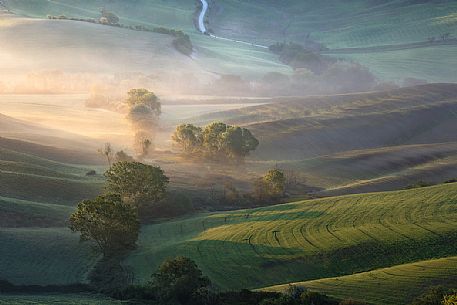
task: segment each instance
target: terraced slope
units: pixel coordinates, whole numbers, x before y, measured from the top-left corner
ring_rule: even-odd
[[[204,215],[178,221],[143,227],[138,248],[125,263],[132,266],[139,281],[146,281],[156,266],[166,257],[184,255],[195,259],[209,277],[221,288],[257,288],[277,284],[345,275],[405,263],[457,254],[457,183],[413,190],[337,197],[299,202],[258,209]]]
[[[380,305],[400,305],[407,304],[419,294],[428,287],[436,285],[442,285],[451,288],[457,287],[457,257],[446,258],[430,260],[407,264],[351,275],[333,278],[329,278],[305,282],[298,282],[292,284],[306,287],[312,290],[321,292],[341,299],[348,298],[359,299],[367,301],[371,304]],[[267,291],[283,291],[288,288],[288,284],[276,286],[266,288]]]

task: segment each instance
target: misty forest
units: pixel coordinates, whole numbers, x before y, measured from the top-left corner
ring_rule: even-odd
[[[147,305],[457,305],[457,1],[449,0],[0,0],[0,305]]]

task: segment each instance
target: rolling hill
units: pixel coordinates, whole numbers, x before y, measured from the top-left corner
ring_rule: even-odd
[[[77,234],[72,234],[66,227],[66,222],[76,203],[84,199],[92,198],[99,193],[103,185],[103,178],[99,175],[87,178],[86,173],[92,169],[99,171],[98,167],[72,165],[43,158],[45,155],[53,159],[70,162],[78,155],[83,162],[84,153],[0,137],[0,245],[0,262],[1,278],[19,284],[48,284],[59,283],[68,284],[85,281],[87,271],[98,260],[98,255],[87,245],[79,245]],[[0,304],[4,299],[0,298]]]
[[[243,2],[231,0],[222,2],[210,1],[208,28],[217,35],[225,38],[269,45],[277,42],[292,41],[306,45],[310,40],[319,42],[332,49],[354,47],[373,47],[387,45],[396,45],[426,41],[430,37],[440,38],[443,33],[455,33],[457,24],[455,20],[456,4],[445,0],[429,2],[420,1],[398,0],[388,2],[353,0],[335,5],[333,1],[289,1],[286,6],[274,1],[257,1]],[[64,15],[83,18],[98,18],[100,6],[118,13],[121,23],[130,25],[161,26],[181,29],[190,35],[195,46],[194,61],[205,71],[227,74],[237,74],[249,78],[258,77],[268,72],[275,71],[290,74],[291,70],[279,63],[278,59],[266,50],[231,41],[216,39],[201,34],[196,30],[194,18],[198,9],[194,2],[178,0],[164,2],[159,0],[145,1],[136,1],[134,5],[123,1],[73,1],[67,0],[53,1],[39,0],[30,2],[25,0],[5,0],[6,5],[11,11],[23,16],[38,18],[44,18],[48,15]],[[432,82],[457,81],[455,74],[456,63],[454,54],[457,45],[434,46],[430,45],[420,49],[407,48],[393,52],[380,49],[378,53],[334,55],[339,58],[347,58],[364,64],[379,78],[384,81],[401,81],[406,78],[414,78],[425,79]],[[173,57],[180,63],[174,67],[179,70],[183,63],[179,57]]]
[[[138,247],[123,263],[133,270],[137,283],[148,280],[152,272],[165,258],[180,255],[193,258],[218,287],[224,289],[257,288],[291,282],[306,281],[305,286],[339,297],[358,290],[352,295],[369,300],[376,304],[387,304],[376,301],[392,284],[392,277],[397,279],[394,292],[388,300],[392,304],[405,304],[407,298],[415,297],[425,285],[439,282],[454,275],[457,234],[457,183],[410,190],[345,196],[311,200],[249,210],[197,215],[184,219],[143,226]],[[0,241],[3,246],[0,251],[2,276],[15,284],[65,284],[86,281],[86,276],[98,257],[87,244],[78,244],[78,236],[63,228],[0,228]],[[416,280],[410,274],[418,275]]]
[[[276,42],[291,41],[305,45],[316,41],[331,49],[367,47],[379,48],[379,52],[355,53],[344,56],[335,56],[341,58],[349,58],[366,66],[379,78],[386,81],[400,81],[409,77],[425,79],[431,82],[457,81],[455,55],[457,45],[435,46],[431,45],[418,49],[406,48],[396,51],[384,51],[381,46],[390,45],[399,45],[427,41],[431,36],[439,40],[442,34],[449,33],[455,34],[457,29],[456,14],[457,6],[455,2],[445,0],[427,1],[396,0],[392,1],[360,0],[353,0],[336,3],[330,0],[318,1],[288,1],[286,5],[277,1],[253,1],[245,2],[235,0],[210,2],[210,13],[208,19],[208,28],[217,35],[221,36],[270,45]]]
[[[457,257],[449,257],[447,258],[437,259],[395,266],[388,268],[379,269],[368,272],[340,277],[316,280],[307,282],[292,283],[295,285],[303,286],[309,289],[342,299],[346,298],[359,299],[367,301],[371,304],[390,305],[408,304],[417,296],[418,290],[440,285],[454,289],[457,282]],[[267,291],[284,291],[290,284],[266,288]]]
[[[233,124],[243,125],[250,129],[260,141],[259,147],[251,156],[250,164],[259,173],[275,166],[303,173],[306,177],[307,183],[313,186],[326,189],[326,194],[360,193],[373,191],[398,189],[422,180],[434,183],[457,177],[456,150],[457,108],[457,86],[453,84],[430,84],[426,85],[379,92],[307,97],[281,97],[264,100],[265,104],[203,115],[191,119],[190,121],[201,125],[220,120]]]
[[[191,257],[216,284],[223,289],[258,288],[274,284],[316,279],[350,274],[428,259],[456,255],[455,241],[457,237],[456,214],[457,184],[447,184],[433,187],[402,191],[345,196],[305,201],[263,208],[205,215],[143,227],[138,250],[132,253],[125,263],[133,268],[138,281],[146,281],[154,269],[165,258],[180,255]]]
[[[136,3],[132,6],[122,1],[106,3],[102,1],[14,1],[6,1],[7,8],[19,15],[2,15],[0,39],[11,41],[5,49],[0,59],[2,70],[11,73],[29,72],[37,70],[57,70],[69,73],[115,74],[142,73],[155,79],[156,85],[155,91],[174,92],[189,83],[189,77],[195,78],[195,84],[209,82],[219,74],[236,74],[248,78],[259,77],[268,72],[275,71],[290,73],[291,69],[278,61],[276,56],[265,50],[221,40],[215,40],[200,34],[194,27],[192,18],[195,8],[191,3],[166,3],[162,1],[143,2],[143,7]],[[141,25],[151,27],[165,27],[182,30],[190,35],[195,47],[194,54],[190,57],[182,55],[172,45],[172,36],[148,32],[134,31],[120,28],[67,20],[46,20],[46,14],[65,15],[69,17],[92,18],[100,15],[99,8],[107,5],[120,15],[120,22],[126,25]],[[19,55],[22,59],[23,66],[12,64]],[[40,56],[41,61],[34,61],[35,56]]]
[[[455,19],[456,4],[445,0],[431,1],[420,1],[398,0],[391,1],[361,0],[352,0],[339,3],[330,0],[318,1],[289,1],[287,5],[273,0],[263,1],[261,6],[258,1],[243,2],[235,0],[220,2],[213,2],[213,8],[209,17],[209,28],[219,35],[248,40],[254,39],[260,43],[272,43],[276,41],[293,41],[303,43],[310,36],[331,48],[366,46],[393,44],[422,41],[431,36],[438,36],[446,32],[453,32],[457,29]]]

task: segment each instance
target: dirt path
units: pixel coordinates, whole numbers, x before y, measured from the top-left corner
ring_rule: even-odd
[[[216,39],[228,41],[252,46],[265,49],[268,49],[268,46],[253,43],[244,41],[217,36],[208,32],[204,22],[209,6],[207,0],[199,0],[202,4],[202,9],[199,15],[198,20],[198,29],[201,33],[209,36]]]

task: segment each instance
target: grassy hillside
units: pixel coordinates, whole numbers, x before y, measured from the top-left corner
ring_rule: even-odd
[[[247,126],[260,141],[259,147],[252,155],[251,166],[259,173],[275,166],[300,172],[305,176],[309,185],[326,189],[328,194],[358,193],[382,190],[398,189],[422,180],[430,182],[441,182],[457,176],[456,151],[457,137],[454,131],[457,127],[457,86],[453,84],[432,84],[381,92],[308,97],[273,98],[265,100],[266,104],[238,109],[202,115],[190,120],[198,124],[205,124],[217,120]]]
[[[212,1],[210,5],[209,28],[220,36],[268,45],[280,41],[293,41],[304,44],[310,38],[332,48],[363,47],[402,44],[421,41],[425,41],[430,37],[438,37],[445,33],[455,33],[457,26],[455,14],[457,4],[447,1],[419,2],[403,0],[397,0],[384,3],[374,0],[367,1],[353,0],[337,4],[332,1],[289,1],[287,6],[274,1],[248,2],[230,0],[222,2]],[[164,2],[159,0],[145,1],[137,1],[133,4],[123,1],[90,1],[84,0],[72,1],[68,0],[54,1],[36,0],[32,1],[16,0],[7,0],[6,4],[13,12],[26,16],[44,18],[47,14],[94,18],[99,16],[99,8],[104,7],[118,13],[122,24],[140,24],[152,27],[161,26],[181,29],[191,35],[196,49],[194,59],[204,70],[219,73],[230,73],[239,74],[249,77],[255,77],[271,71],[290,73],[289,69],[280,64],[274,56],[265,50],[231,42],[212,39],[198,33],[195,28],[193,18],[197,9],[195,2],[177,0]],[[456,46],[450,45],[397,51],[362,54],[351,54],[336,57],[350,58],[365,65],[382,80],[399,81],[409,77],[422,78],[432,82],[457,81],[454,71],[457,64],[454,59]],[[178,64],[176,70],[182,67]]]
[[[396,266],[353,275],[303,282],[294,283],[294,284],[306,287],[312,290],[321,292],[341,299],[348,298],[359,299],[367,301],[371,304],[388,305],[400,305],[407,304],[429,286],[438,285],[448,286],[451,288],[455,288],[457,284],[457,257],[450,257],[446,258],[424,261]],[[267,288],[264,290],[273,291],[284,291],[289,285],[280,285]]]
[[[339,55],[338,58],[348,59],[358,62],[363,65],[369,67],[370,71],[376,75],[380,80],[401,82],[404,78],[422,78],[432,82],[457,82],[457,77],[454,72],[457,66],[457,60],[454,55],[457,51],[457,45],[449,46],[431,46],[426,48],[414,49],[409,49],[385,52],[378,52],[362,54],[355,54]]]
[[[430,183],[439,183],[457,177],[457,143],[448,143],[403,145],[371,149],[349,151],[306,159],[298,161],[252,161],[251,164],[259,173],[275,166],[285,170],[291,170],[302,173],[306,180],[306,184],[323,188],[325,194],[361,193],[374,191],[399,189],[423,181]]]
[[[86,277],[87,273],[99,257],[88,245],[79,243],[79,236],[70,232],[69,229],[61,228],[0,228],[0,242],[2,246],[0,249],[0,255],[2,258],[0,262],[1,277],[15,284],[26,284],[30,285],[35,284],[43,285],[52,284],[69,284],[82,282],[86,282]]]
[[[257,288],[275,284],[337,276],[426,259],[457,254],[455,245],[457,240],[456,221],[457,183],[433,187],[404,191],[337,197],[299,202],[259,209],[204,215],[177,221],[143,227],[138,248],[125,263],[132,266],[139,281],[146,281],[156,266],[166,257],[184,255],[193,258],[210,278],[221,288]]]
[[[52,204],[47,204],[27,201],[9,198],[0,197],[0,219],[1,227],[13,227],[17,228],[22,227],[61,227],[65,226],[66,220],[72,212],[74,208]]]
[[[353,0],[336,3],[330,0],[322,1],[289,1],[287,6],[272,0],[243,2],[235,0],[220,2],[215,2],[209,19],[209,26],[216,34],[245,39],[255,39],[259,42],[267,42],[288,40],[303,42],[309,33],[313,39],[323,42],[330,48],[365,46],[422,41],[431,36],[436,36],[446,32],[455,32],[457,25],[455,17],[456,3],[443,0],[433,1],[417,1],[399,0],[384,2],[373,0]]]
[[[280,120],[295,119],[299,119],[307,117],[316,118],[326,117],[329,118],[335,118],[349,116],[355,116],[361,114],[373,114],[405,110],[415,108],[447,102],[454,102],[457,98],[456,92],[457,88],[457,84],[444,83],[440,84],[431,84],[406,88],[376,92],[316,96],[306,97],[281,97],[262,100],[265,104],[237,109],[206,114],[193,118],[194,122],[203,124],[217,120],[223,120],[229,123],[249,125],[256,123],[266,123]]]
[[[84,175],[89,169],[74,167],[19,152],[6,149],[0,147],[0,195],[6,197],[28,200],[37,202],[72,205],[81,200],[93,197],[100,191],[103,181],[100,177],[89,178]]]
[[[12,54],[26,59],[40,55],[44,59],[38,63],[30,60],[29,67],[36,69],[44,69],[51,67],[69,72],[93,72],[102,71],[106,73],[142,72],[148,75],[152,74],[162,79],[161,86],[180,80],[183,87],[190,74],[202,82],[206,82],[217,74],[237,74],[247,78],[258,77],[270,71],[278,71],[290,74],[290,68],[282,64],[269,51],[227,41],[215,40],[199,33],[194,27],[193,16],[196,9],[194,2],[180,1],[138,1],[133,4],[122,1],[55,1],[37,0],[33,1],[9,0],[5,3],[11,11],[21,16],[44,18],[49,14],[77,17],[92,18],[100,16],[99,10],[101,6],[111,10],[120,16],[120,23],[128,25],[144,25],[151,28],[161,26],[182,30],[191,36],[195,49],[192,58],[184,56],[174,49],[169,36],[160,34],[140,32],[79,22],[51,20],[41,20],[26,18],[13,18],[9,25],[3,27],[0,37],[12,41],[5,51],[5,62],[0,62],[10,72],[13,68],[7,55]],[[78,56],[69,58],[69,48],[78,50]],[[24,44],[31,46],[36,50],[33,54],[22,48]],[[171,90],[181,87],[169,85]],[[53,53],[52,59],[45,60]],[[38,38],[30,40],[29,36]]]

